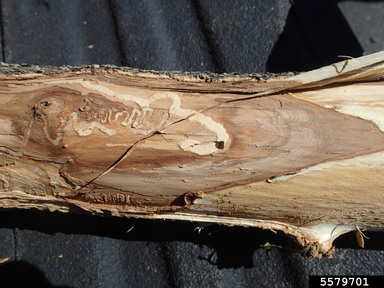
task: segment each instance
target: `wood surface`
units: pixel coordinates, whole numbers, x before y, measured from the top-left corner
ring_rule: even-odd
[[[382,229],[384,225],[383,183],[384,161],[384,52],[349,60],[316,70],[296,75],[290,73],[283,75],[218,75],[214,74],[142,71],[115,66],[45,67],[1,64],[0,70],[0,208],[22,208],[119,216],[182,220],[258,227],[282,231],[292,236],[305,254],[312,256],[331,255],[335,238],[349,230]]]

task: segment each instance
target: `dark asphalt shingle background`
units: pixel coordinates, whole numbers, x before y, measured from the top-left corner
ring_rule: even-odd
[[[294,6],[287,0],[239,1],[212,1],[164,0],[127,1],[1,0],[1,35],[2,61],[9,63],[27,63],[44,65],[113,64],[130,66],[145,69],[226,72],[277,72],[310,70],[338,60],[339,55],[356,56],[384,49],[384,1],[347,1],[315,0],[293,1]],[[286,241],[279,235],[256,229],[209,227],[198,233],[194,228],[199,224],[174,222],[105,218],[26,211],[0,211],[0,258],[11,258],[0,266],[0,287],[307,287],[308,275],[331,274],[361,274],[384,275],[384,233],[367,233],[370,239],[366,240],[367,250],[358,249],[352,233],[336,241],[337,248],[333,259],[305,259],[299,255],[276,249],[270,251],[257,248],[267,241],[277,243]]]

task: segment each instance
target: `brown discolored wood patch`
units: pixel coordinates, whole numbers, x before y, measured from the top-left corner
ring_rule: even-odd
[[[1,138],[4,155],[12,161],[13,157],[18,157],[29,163],[50,163],[59,170],[60,181],[71,186],[57,192],[51,186],[48,194],[76,197],[88,201],[133,205],[145,199],[146,205],[171,205],[180,195],[201,191],[207,193],[228,187],[263,181],[279,176],[296,173],[302,169],[332,160],[349,158],[384,150],[384,134],[371,122],[323,108],[311,103],[294,98],[287,94],[278,94],[253,98],[231,93],[202,93],[199,89],[180,92],[178,88],[169,87],[168,91],[146,88],[131,87],[121,76],[109,76],[109,81],[105,83],[105,76],[96,76],[60,78],[44,82],[29,80],[23,82],[5,81],[1,98],[5,102],[0,115],[9,126]],[[39,193],[46,193],[42,187]],[[5,88],[15,86],[10,90]]]

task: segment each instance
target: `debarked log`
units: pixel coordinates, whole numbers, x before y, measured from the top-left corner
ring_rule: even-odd
[[[0,208],[21,208],[120,216],[182,220],[258,227],[282,231],[294,237],[306,253],[313,256],[331,255],[333,239],[348,231],[384,228],[383,176],[384,166],[384,52],[345,61],[306,73],[278,75],[244,75],[142,71],[114,66],[49,67],[1,64],[0,70]]]

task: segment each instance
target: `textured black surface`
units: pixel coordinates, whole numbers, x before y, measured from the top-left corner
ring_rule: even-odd
[[[350,248],[337,249],[333,259],[307,259],[298,254],[276,249],[271,250],[259,249],[260,245],[269,242],[280,245],[286,245],[288,241],[272,232],[249,228],[210,226],[197,232],[198,224],[163,221],[153,221],[68,215],[38,212],[0,212],[0,217],[3,221],[1,232],[4,245],[0,250],[0,255],[9,255],[11,260],[0,266],[0,278],[3,283],[10,283],[9,287],[14,287],[15,280],[30,284],[41,283],[71,287],[270,287],[306,287],[308,275],[331,274],[344,274],[351,275],[362,274],[382,275],[384,271],[384,244],[377,233],[366,233],[373,240],[367,240],[367,250],[356,250],[357,245],[352,233],[337,241],[336,245]]]
[[[280,0],[246,1],[162,1],[158,0],[127,1],[1,0],[1,44],[3,61],[13,63],[48,64],[52,65],[105,64],[127,65],[144,69],[223,72],[303,71],[318,67],[343,55],[352,56],[384,49],[384,1],[347,1],[339,2],[310,0],[296,1]],[[0,287],[307,287],[308,275],[331,274],[361,274],[384,275],[384,242],[382,233],[368,233],[367,250],[358,249],[352,232],[336,242],[337,249],[333,259],[309,259],[278,249],[267,250],[258,248],[267,241],[285,246],[286,239],[271,232],[252,229],[211,226],[198,231],[199,224],[161,221],[105,218],[25,211],[1,211],[0,216],[0,258],[11,258],[0,266]]]
[[[328,65],[338,61],[340,62],[339,55],[347,55],[351,57],[357,57],[362,55],[363,49],[357,39],[353,32],[350,28],[343,15],[338,8],[336,1],[332,0],[313,0],[309,1],[297,0],[295,2],[295,8],[303,26],[318,56],[321,60],[321,65]]]
[[[370,1],[370,4],[365,1],[340,1],[339,6],[353,31],[358,39],[359,43],[363,46],[364,52],[366,54],[377,52],[384,49],[384,34],[383,30],[384,24],[384,8],[383,1]]]
[[[67,1],[63,0],[53,1],[21,0],[19,1],[2,1],[1,9],[2,13],[3,51],[4,61],[10,63],[22,63],[55,65],[74,64],[92,64],[96,63],[121,64],[119,53],[118,42],[116,38],[115,25],[107,1],[88,0],[84,1]]]

